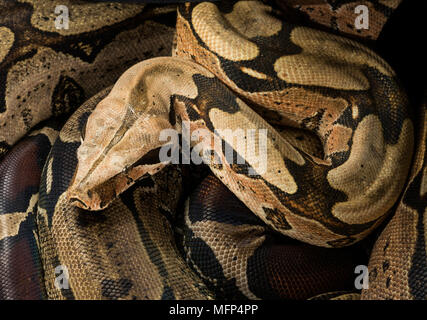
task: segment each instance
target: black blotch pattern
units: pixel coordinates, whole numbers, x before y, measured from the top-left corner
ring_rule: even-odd
[[[246,224],[253,225],[259,225],[263,226],[264,222],[250,211],[230,190],[225,187],[218,188],[220,184],[222,187],[222,182],[217,178],[211,175],[210,175],[195,189],[190,197],[190,203],[188,219],[193,223],[204,221],[214,221],[230,225],[237,226]],[[215,196],[208,196],[213,188],[215,189]]]
[[[209,117],[209,111],[215,108],[231,114],[238,112],[240,108],[236,101],[236,96],[222,83],[215,77],[211,78],[196,73],[192,76],[193,80],[197,87],[199,95],[193,99],[188,98],[184,96],[178,95],[175,96],[177,99],[185,103],[190,120],[191,121],[195,121],[201,119],[205,120],[207,126],[212,132],[215,129]],[[193,106],[197,106],[199,111],[196,111]],[[204,88],[209,88],[209,90],[204,90]],[[215,96],[215,100],[211,98]]]
[[[397,79],[382,74],[374,68],[366,67],[365,70],[365,75],[369,78],[371,96],[377,106],[376,111],[383,127],[383,133],[385,142],[389,144],[396,144],[400,136],[404,120],[407,118],[413,116],[409,113],[410,108],[407,96],[402,92],[402,88],[397,80]]]
[[[386,282],[386,288],[389,288],[390,286],[391,278],[389,277],[387,277]]]
[[[170,97],[169,110],[169,121],[172,126],[174,126],[176,123],[176,115],[173,101],[174,101],[174,97],[172,96]]]
[[[53,179],[50,193],[47,192],[47,187],[46,183],[47,179],[47,164],[44,168],[41,179],[40,192],[39,207],[46,209],[49,222],[49,229],[51,226],[51,220],[53,216],[56,204],[61,194],[67,190],[74,174],[74,169],[77,165],[77,156],[76,152],[81,143],[66,143],[59,139],[57,139],[52,148],[50,157],[53,157],[52,170],[55,174],[61,177],[61,179]]]
[[[377,277],[378,273],[376,268],[374,268],[374,269],[370,271],[369,276],[372,281],[375,281],[376,277]]]
[[[347,237],[348,236],[358,234],[373,225],[375,221],[370,222],[363,224],[347,224],[339,220],[332,215],[332,208],[336,202],[344,202],[348,199],[344,193],[331,187],[327,182],[328,181],[326,177],[328,170],[320,166],[305,165],[301,166],[289,160],[285,160],[285,164],[289,171],[293,172],[295,180],[300,182],[296,193],[292,194],[288,194],[279,189],[264,179],[265,183],[276,196],[279,201],[286,207],[290,209],[293,213],[304,217],[313,218],[326,226],[332,231]],[[323,176],[323,178],[314,180],[311,178],[314,176]],[[318,191],[323,189],[323,193]],[[308,158],[306,161],[310,161]]]
[[[132,214],[137,227],[141,242],[144,246],[149,257],[151,261],[156,267],[162,280],[168,279],[169,275],[165,264],[163,260],[162,255],[158,247],[151,238],[146,226],[145,227],[144,222],[141,218],[138,213],[139,212],[135,204],[135,201],[139,201],[141,199],[134,199],[134,190],[142,185],[144,181],[149,179],[143,179],[138,181],[126,192],[121,194],[120,198],[122,201],[128,208]]]
[[[122,278],[118,280],[110,279],[104,279],[101,281],[102,293],[103,296],[112,299],[116,299],[120,298],[125,297],[129,294],[129,292],[133,285],[132,281],[128,279]]]
[[[72,78],[67,76],[61,75],[57,84],[55,87],[52,95],[51,106],[53,116],[58,116],[65,113],[66,114],[78,108],[85,100],[85,94],[83,88]]]
[[[194,271],[201,276],[208,288],[215,293],[217,299],[221,300],[226,299],[247,299],[238,289],[236,285],[236,279],[234,278],[227,280],[224,275],[222,267],[211,248],[201,239],[195,236],[193,232],[189,229],[187,229],[184,236],[185,246],[191,249],[187,262]],[[213,283],[206,278],[215,279]]]
[[[266,215],[266,219],[272,222],[272,224],[276,226],[282,230],[288,230],[292,229],[292,227],[287,221],[284,215],[284,214],[278,212],[277,208],[274,209],[263,207],[263,209]]]
[[[389,261],[385,260],[387,261],[384,261],[382,266],[383,272],[386,272],[390,266],[390,265]]]
[[[173,289],[169,286],[165,286],[163,290],[163,294],[162,295],[161,300],[176,300]]]

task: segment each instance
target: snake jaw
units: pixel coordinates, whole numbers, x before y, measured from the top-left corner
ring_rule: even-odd
[[[135,166],[128,169],[128,170],[121,172],[112,178],[105,181],[94,187],[89,187],[89,185],[81,183],[76,185],[75,187],[71,187],[67,195],[68,201],[73,205],[85,210],[96,211],[106,209],[115,198],[134,184],[138,180],[143,178],[149,175],[153,175],[165,167],[168,163],[159,163],[157,164],[148,164],[140,165],[134,164]]]

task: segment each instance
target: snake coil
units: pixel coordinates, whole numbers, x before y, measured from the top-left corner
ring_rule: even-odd
[[[427,184],[426,141],[426,104],[417,113],[421,120],[416,137],[408,99],[394,71],[385,60],[358,40],[377,38],[385,21],[401,1],[365,1],[377,18],[368,32],[355,32],[348,23],[355,6],[352,1],[339,4],[324,0],[320,6],[300,5],[293,1],[249,1],[207,2],[165,6],[126,4],[68,4],[76,15],[73,29],[57,31],[49,24],[51,3],[0,1],[0,8],[19,13],[20,27],[6,16],[0,20],[0,104],[0,192],[0,299],[31,299],[358,299],[359,295],[353,292],[355,266],[368,263],[367,245],[375,229],[391,216],[369,256],[369,288],[362,291],[361,299],[418,299],[426,297],[425,225]],[[182,151],[186,148],[206,163],[207,167],[170,163],[163,158],[165,149]],[[103,10],[110,20],[87,19],[94,10]],[[58,272],[65,274],[67,285],[57,285]],[[164,133],[176,133],[176,139],[164,140]]]

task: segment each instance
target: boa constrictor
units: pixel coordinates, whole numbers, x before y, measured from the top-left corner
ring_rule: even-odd
[[[274,18],[262,4],[257,2],[237,3],[227,17],[212,3],[181,7],[178,13],[177,32],[177,51],[180,56],[193,58],[195,62],[177,58],[160,58],[143,61],[126,71],[116,83],[109,97],[102,102],[89,119],[82,146],[79,150],[79,163],[70,192],[70,199],[83,208],[94,210],[101,209],[136,180],[146,174],[153,174],[166,165],[152,154],[165,144],[160,136],[162,129],[179,129],[183,121],[190,122],[190,131],[205,130],[192,144],[199,144],[204,150],[210,149],[220,157],[222,166],[208,160],[211,169],[246,206],[266,223],[279,232],[314,245],[337,247],[354,243],[378,225],[397,200],[405,182],[411,159],[413,138],[412,123],[408,116],[407,100],[390,67],[372,52],[355,42],[299,26],[294,27]],[[229,163],[224,154],[222,145],[214,144],[215,130],[238,129],[267,130],[266,150],[267,168],[263,174],[257,173],[255,154],[248,154],[243,164]],[[321,140],[324,148],[324,158],[315,157],[294,146],[279,134],[266,120],[266,109],[277,124],[313,130]],[[223,83],[260,109],[263,118],[230,90]],[[239,153],[238,147],[233,138],[223,134],[220,139]],[[252,22],[249,28],[243,21],[242,16]]]
[[[381,58],[357,42],[281,20],[277,12],[259,2],[242,1],[218,6],[208,3],[183,5],[178,9],[176,57],[145,60],[125,72],[111,90],[107,89],[83,104],[62,129],[44,165],[37,214],[37,243],[40,249],[47,295],[51,298],[134,298],[138,299],[238,297],[257,298],[307,298],[323,292],[343,289],[333,279],[342,284],[349,281],[357,259],[345,249],[323,249],[286,240],[276,231],[311,244],[333,247],[347,246],[361,240],[384,219],[400,195],[410,166],[412,147],[412,123],[408,115],[406,98],[391,69]],[[181,193],[182,168],[161,163],[158,154],[165,142],[158,138],[163,129],[182,130],[184,120],[190,123],[190,130],[207,129],[196,143],[200,143],[222,158],[222,166],[209,162],[210,168],[217,177],[208,176],[195,191],[185,207],[183,232],[184,256],[192,270],[188,268],[173,241],[172,225],[179,217],[175,216]],[[248,174],[256,160],[247,154],[242,165],[229,163],[224,155],[224,146],[228,145],[239,151],[237,144],[223,136],[220,146],[213,144],[216,129],[239,129],[267,129],[267,172],[255,175]],[[38,199],[36,194],[16,222],[16,214],[5,219],[15,228],[33,213]],[[71,288],[58,287],[54,281],[58,267],[66,267]],[[27,126],[3,145],[12,145],[31,125]],[[344,275],[330,274],[337,263],[346,271]],[[304,259],[295,261],[291,268],[283,261],[298,255]],[[224,195],[229,201],[225,207],[218,206],[218,195]],[[12,164],[16,164],[16,150],[6,155]],[[306,271],[315,275],[299,282]],[[315,261],[312,268],[300,270],[309,264],[310,257]],[[43,129],[53,137],[56,129]],[[50,116],[50,110],[41,112],[43,118]],[[105,209],[100,212],[91,212],[86,209]],[[217,197],[210,200],[206,190]],[[69,200],[84,210],[73,207]],[[279,246],[272,238],[279,238]]]

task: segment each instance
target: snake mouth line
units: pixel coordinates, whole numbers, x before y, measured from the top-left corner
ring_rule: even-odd
[[[83,209],[88,209],[88,206],[81,200],[76,197],[70,197],[69,200],[72,205],[76,205],[82,208]]]

